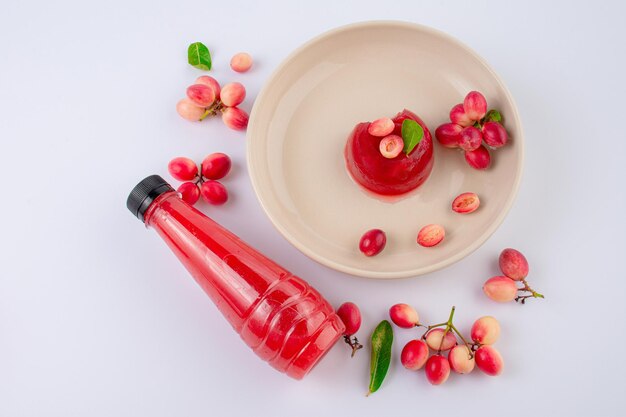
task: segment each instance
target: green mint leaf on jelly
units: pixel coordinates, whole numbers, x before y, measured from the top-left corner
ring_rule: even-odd
[[[405,119],[402,124],[401,130],[401,134],[404,144],[403,152],[407,155],[409,155],[422,139],[424,135],[423,128],[415,121],[411,119]]]
[[[380,387],[387,373],[390,364],[391,358],[393,338],[393,331],[391,325],[387,320],[382,320],[375,329],[371,338],[371,351],[370,374],[370,379],[368,395],[377,391]]]
[[[196,68],[203,70],[210,70],[212,66],[211,56],[209,50],[202,42],[196,42],[189,45],[188,50],[188,63]]]
[[[485,122],[487,122],[492,121],[500,123],[502,120],[502,118],[501,114],[498,110],[492,109],[490,110],[489,110],[485,116]]]

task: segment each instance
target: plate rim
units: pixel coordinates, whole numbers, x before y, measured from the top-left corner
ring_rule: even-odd
[[[343,273],[355,276],[376,279],[393,279],[412,278],[442,269],[455,263],[468,256],[483,245],[495,232],[500,226],[510,211],[517,197],[521,182],[525,158],[525,144],[523,126],[517,105],[507,86],[487,61],[463,42],[445,32],[425,25],[412,22],[396,20],[369,20],[343,25],[323,32],[307,41],[292,51],[272,72],[265,82],[255,100],[252,108],[246,133],[246,155],[248,174],[255,194],[264,212],[276,230],[291,244],[306,256],[320,264]],[[403,28],[425,32],[442,37],[466,51],[484,66],[501,87],[507,100],[511,103],[514,117],[518,121],[519,137],[515,139],[519,144],[518,154],[520,162],[516,171],[512,191],[506,201],[503,209],[482,235],[463,250],[437,263],[417,268],[398,271],[374,271],[347,266],[322,256],[311,250],[305,245],[292,236],[286,228],[282,226],[270,212],[260,192],[260,186],[252,173],[255,172],[250,143],[252,133],[257,120],[255,109],[261,104],[280,74],[300,53],[316,43],[340,33],[369,27],[384,27]]]

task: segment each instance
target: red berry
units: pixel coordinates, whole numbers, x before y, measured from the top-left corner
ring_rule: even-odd
[[[497,376],[502,372],[504,364],[503,365],[503,360],[500,354],[493,346],[489,345],[483,345],[476,350],[475,355],[475,359],[477,367],[482,371],[488,375],[493,376]]]
[[[362,253],[369,257],[376,255],[381,252],[384,248],[386,244],[386,235],[382,230],[378,229],[371,229],[363,234],[360,240],[359,244],[359,248]]]
[[[221,89],[219,84],[217,80],[216,80],[212,77],[205,75],[197,78],[195,82],[197,84],[201,84],[205,85],[209,87],[213,90],[215,97],[215,98],[219,98]]]
[[[460,137],[461,132],[464,127],[454,123],[446,123],[439,126],[435,131],[435,135],[440,144],[446,147],[451,148],[455,148],[459,147]]]
[[[389,314],[392,321],[398,326],[404,328],[411,328],[417,326],[419,323],[419,316],[414,308],[407,304],[400,303],[392,306],[389,310]]]
[[[203,183],[201,187],[201,194],[204,200],[209,203],[215,205],[220,205],[225,203],[228,199],[228,193],[224,185],[217,181],[212,180],[208,180]]]
[[[242,73],[247,71],[252,67],[253,60],[249,53],[242,52],[235,54],[232,58],[230,62],[230,66],[234,71]]]
[[[444,356],[440,355],[433,355],[428,359],[426,363],[425,370],[426,376],[429,382],[433,385],[439,385],[444,383],[448,379],[450,372],[450,366],[448,360]]]
[[[186,91],[187,97],[197,105],[201,107],[207,107],[211,105],[215,100],[216,96],[214,90],[210,87],[206,85],[202,84],[195,84],[188,87]]]
[[[490,156],[489,152],[485,146],[481,145],[476,150],[470,151],[465,151],[465,158],[468,164],[473,168],[478,170],[482,170],[487,169],[490,165]]]
[[[171,160],[168,164],[168,170],[171,175],[176,179],[180,181],[190,181],[194,179],[198,173],[198,168],[195,162],[189,158],[183,157],[178,157]]]
[[[244,86],[240,83],[236,82],[232,82],[227,84],[222,87],[220,95],[220,99],[225,106],[231,107],[235,107],[244,101],[246,95],[246,91]]]
[[[465,127],[469,126],[473,124],[473,120],[467,115],[464,109],[463,104],[457,104],[451,109],[450,114],[450,119],[452,123]]]
[[[477,149],[482,144],[483,136],[480,130],[473,126],[468,126],[462,130],[460,135],[459,146],[462,149],[466,151],[472,151]]]
[[[465,192],[456,197],[452,203],[452,210],[458,213],[466,214],[467,213],[471,213],[477,210],[480,204],[479,198],[477,194],[469,192]]]
[[[206,158],[202,161],[201,168],[202,174],[205,178],[213,180],[217,180],[222,178],[227,175],[231,168],[231,160],[226,154],[222,153],[213,153],[205,157]]]
[[[411,340],[406,344],[402,350],[401,355],[401,363],[405,368],[413,371],[418,370],[422,368],[426,362],[429,356],[429,350],[425,342],[421,340]]]
[[[344,324],[346,329],[343,335],[350,336],[355,334],[359,329],[361,325],[362,320],[360,311],[357,305],[351,302],[344,303],[338,308],[336,313]]]
[[[487,111],[487,103],[485,98],[480,92],[474,91],[470,91],[466,96],[464,100],[463,107],[466,113],[472,121],[477,121],[483,118]]]
[[[205,112],[204,108],[197,105],[191,100],[188,98],[184,98],[179,101],[176,105],[176,110],[179,115],[183,118],[190,121],[199,121]]]
[[[482,345],[490,345],[496,342],[500,333],[500,326],[497,320],[491,316],[484,316],[474,322],[471,328],[471,337],[473,341]]]
[[[448,359],[450,367],[454,372],[461,374],[465,374],[469,373],[473,370],[475,365],[475,361],[471,354],[469,349],[465,344],[461,344],[456,346],[452,348],[448,354]]]
[[[482,130],[483,138],[486,144],[492,147],[497,148],[503,146],[507,143],[508,137],[507,133],[505,129],[500,123],[491,121],[484,124]]]
[[[483,286],[483,292],[491,299],[498,302],[508,302],[514,300],[517,296],[518,288],[513,280],[505,276],[496,276],[487,280]]]
[[[434,246],[438,244],[444,239],[445,235],[445,230],[442,226],[435,224],[430,224],[423,227],[419,232],[417,238],[417,243],[425,247],[430,247]]]
[[[502,251],[499,258],[499,265],[504,275],[514,280],[520,281],[526,278],[529,272],[529,268],[528,261],[522,253],[514,249],[508,248]]]
[[[200,196],[200,190],[197,184],[190,182],[184,182],[178,187],[177,192],[181,194],[182,200],[190,204],[190,205],[194,205],[198,200]]]
[[[443,337],[445,330],[441,328],[436,328],[429,331],[426,335],[425,341],[430,348],[435,351],[445,351],[450,349],[456,345],[457,341],[455,336],[450,330],[445,334],[445,338]]]
[[[223,110],[222,119],[226,126],[232,129],[237,130],[244,130],[247,126],[249,117],[247,113],[237,107],[229,107]]]

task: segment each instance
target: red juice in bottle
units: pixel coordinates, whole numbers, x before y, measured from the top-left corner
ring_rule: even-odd
[[[260,357],[276,369],[296,379],[303,378],[343,334],[344,326],[332,307],[314,288],[250,247],[236,236],[182,200],[178,195],[161,177],[153,175],[140,182],[129,195],[127,206],[146,226],[155,230],[168,245],[246,343]]]

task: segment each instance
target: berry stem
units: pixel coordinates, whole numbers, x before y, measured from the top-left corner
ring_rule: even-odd
[[[426,338],[426,334],[431,330],[434,328],[440,327],[445,325],[448,323],[446,322],[442,322],[444,323],[440,323],[432,325],[427,326],[423,325],[419,325],[422,327],[425,327],[426,329],[421,338],[421,339],[425,340]]]
[[[206,117],[215,115],[219,112],[223,111],[224,107],[225,107],[222,102],[218,99],[212,104],[209,107],[205,108],[205,110],[204,114],[200,117],[200,121],[204,120]]]
[[[452,324],[451,325],[451,329],[456,333],[466,346],[468,349],[470,353],[469,355],[469,359],[472,359],[474,356],[473,352],[472,347],[466,340],[457,328]]]
[[[528,298],[545,298],[544,295],[532,289],[524,278],[520,281],[524,284],[524,288],[519,288],[518,291],[524,291],[532,293],[529,295],[521,295],[516,297],[515,300],[516,302],[520,302],[525,305],[525,300]]]
[[[356,336],[352,338],[349,337],[351,336],[345,335],[344,338],[345,343],[349,345],[352,349],[351,357],[354,357],[357,350],[363,348],[363,345],[359,343],[359,342]]]
[[[443,343],[447,334],[453,326],[452,322],[455,311],[455,306],[452,306],[450,314],[448,320],[445,324],[446,324],[446,326],[443,333],[438,351],[438,353],[440,353],[443,346]]]

